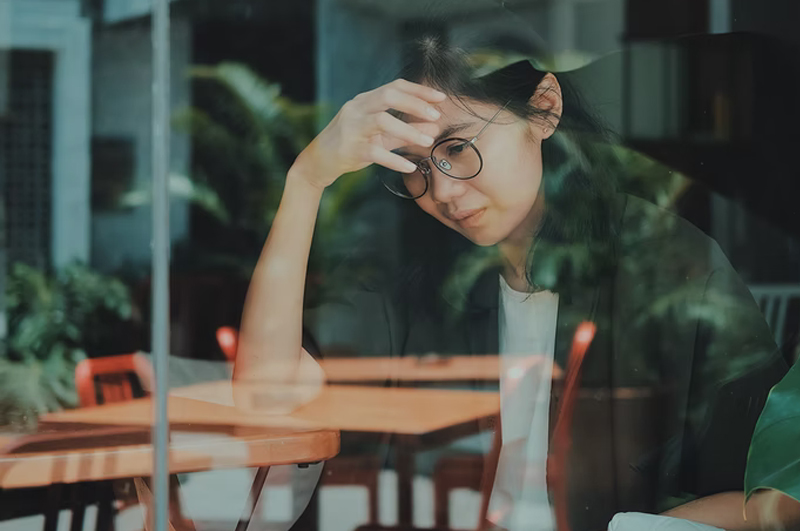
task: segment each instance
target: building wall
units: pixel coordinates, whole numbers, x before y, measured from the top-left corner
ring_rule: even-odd
[[[53,53],[52,106],[52,156],[49,161],[52,176],[51,197],[52,220],[51,225],[51,265],[62,266],[74,260],[87,260],[89,253],[89,154],[89,123],[91,87],[89,81],[89,61],[92,50],[89,21],[82,17],[78,0],[3,0],[0,4],[0,31],[0,48],[42,51]]]
[[[93,137],[129,140],[133,146],[133,188],[145,191],[150,190],[151,174],[151,120],[152,98],[151,93],[152,73],[150,24],[144,21],[124,25],[101,27],[94,32],[95,52],[92,64],[92,82],[94,89],[92,108]],[[148,268],[151,258],[151,208],[147,205],[94,212],[92,222],[92,263],[101,270],[111,271],[121,267]],[[175,18],[171,21],[171,99],[173,112],[190,105],[190,89],[188,70],[191,60],[191,28],[186,20]],[[186,176],[190,168],[190,140],[187,134],[173,130],[170,141],[171,173]],[[183,199],[172,199],[170,203],[170,233],[173,243],[188,235],[188,205]]]
[[[103,0],[103,14],[102,12],[103,21],[107,23],[114,23],[127,21],[136,18],[148,15],[152,9],[152,0]]]

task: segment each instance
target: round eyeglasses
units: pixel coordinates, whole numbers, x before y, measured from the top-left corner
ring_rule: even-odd
[[[423,196],[428,190],[433,169],[432,165],[449,177],[459,180],[468,180],[477,176],[483,168],[483,159],[475,144],[480,136],[505,108],[508,104],[507,101],[472,139],[457,138],[453,137],[444,139],[434,144],[431,150],[430,156],[415,163],[418,169],[411,173],[404,173],[388,171],[381,173],[381,179],[384,185],[391,193],[405,199],[417,199]]]

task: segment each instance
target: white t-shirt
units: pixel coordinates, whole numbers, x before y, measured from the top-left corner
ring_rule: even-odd
[[[546,484],[546,467],[549,433],[549,405],[553,367],[559,295],[549,291],[526,293],[514,291],[500,275],[499,328],[501,416],[503,444],[489,506],[489,520],[510,531],[555,530],[555,524]]]

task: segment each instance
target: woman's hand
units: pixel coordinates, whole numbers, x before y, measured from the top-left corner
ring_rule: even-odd
[[[416,165],[391,151],[407,145],[431,146],[439,128],[434,122],[441,116],[432,105],[446,100],[446,95],[432,88],[401,79],[397,79],[374,90],[360,94],[345,104],[329,124],[299,155],[295,165],[302,168],[299,173],[313,185],[322,188],[329,186],[341,175],[362,169],[373,163],[401,172],[410,173],[417,169]],[[404,122],[389,113],[390,108],[423,121],[411,123]]]

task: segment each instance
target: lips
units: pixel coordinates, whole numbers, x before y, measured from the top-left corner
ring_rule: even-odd
[[[478,209],[460,212],[451,219],[463,229],[473,228],[479,225],[484,213],[485,213],[486,209]]]
[[[471,209],[473,210],[462,211],[452,214],[448,214],[448,217],[453,221],[460,221],[474,215],[483,210],[484,209]]]

